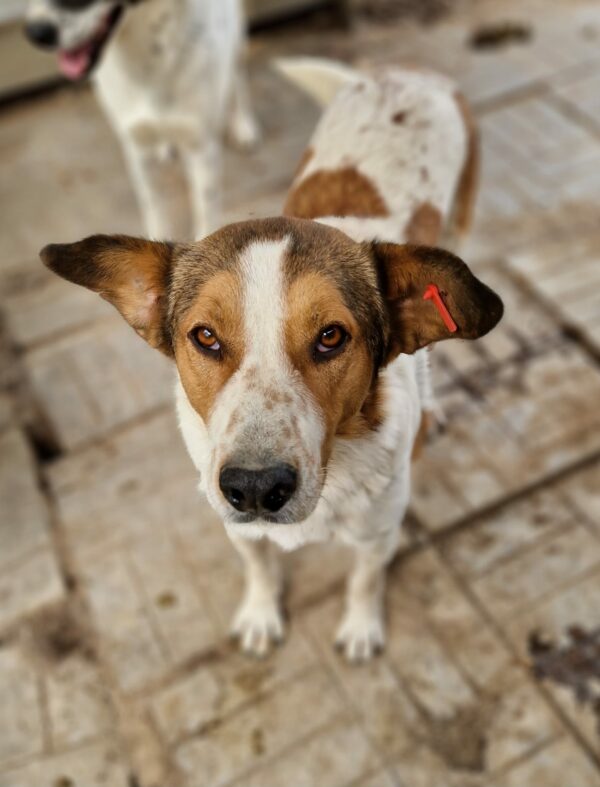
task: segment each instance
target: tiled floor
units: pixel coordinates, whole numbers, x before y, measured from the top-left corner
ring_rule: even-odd
[[[366,63],[407,60],[441,68],[455,76],[476,107],[483,131],[484,169],[477,225],[464,256],[504,297],[507,314],[500,328],[477,345],[447,343],[432,351],[439,398],[449,419],[415,468],[412,507],[388,588],[389,643],[385,654],[364,668],[348,667],[331,647],[349,557],[340,547],[312,547],[287,557],[289,632],[286,643],[265,662],[239,656],[227,638],[228,624],[241,592],[240,568],[220,524],[197,494],[195,476],[181,443],[170,404],[171,370],[98,299],[48,276],[36,260],[37,251],[46,241],[74,239],[96,230],[139,232],[139,220],[115,141],[87,89],[62,90],[0,112],[0,310],[0,787],[474,787],[591,787],[600,784],[600,106],[600,7],[594,2],[479,2],[433,25],[361,22],[350,33],[319,28],[253,39],[253,84],[267,141],[255,155],[228,154],[224,194],[228,219],[276,213],[317,112],[268,70],[268,57],[282,51],[321,53]],[[527,42],[473,51],[467,43],[474,27],[489,21],[522,21],[532,32]]]

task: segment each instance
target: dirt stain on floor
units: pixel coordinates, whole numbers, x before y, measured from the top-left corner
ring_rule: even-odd
[[[531,634],[529,640],[529,651],[532,661],[532,671],[535,678],[541,681],[547,680],[571,689],[578,702],[591,708],[596,717],[596,726],[600,735],[600,627],[589,630],[575,624],[567,629],[567,644],[561,646],[544,639],[537,631]]]
[[[438,753],[452,770],[480,773],[485,771],[486,763],[487,735],[490,719],[493,712],[493,704],[483,699],[479,702],[459,708],[450,718],[428,719],[429,735],[428,744]]]
[[[30,624],[30,638],[35,654],[51,664],[61,662],[76,653],[88,660],[95,660],[95,652],[86,628],[81,619],[81,611],[68,603],[64,603],[45,610],[31,619]]]
[[[472,49],[481,50],[485,50],[497,48],[509,45],[515,43],[525,44],[531,39],[532,31],[529,26],[518,22],[513,22],[508,21],[484,25],[476,29],[471,35],[469,39],[469,45]]]

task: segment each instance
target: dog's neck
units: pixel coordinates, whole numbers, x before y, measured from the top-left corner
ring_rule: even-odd
[[[195,17],[202,16],[204,3],[191,4],[190,0],[130,0],[126,7],[120,25],[107,49],[107,57],[116,57],[125,62],[131,67],[141,63],[141,73],[145,72],[147,56],[151,56],[155,62],[159,59],[171,59],[185,37],[186,30],[197,21]]]

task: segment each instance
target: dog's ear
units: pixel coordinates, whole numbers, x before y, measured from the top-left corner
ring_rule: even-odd
[[[487,333],[498,323],[503,313],[503,302],[493,291],[474,276],[464,262],[448,251],[422,246],[375,243],[371,247],[379,273],[382,291],[388,306],[391,329],[387,358],[388,363],[400,353],[411,353],[433,342],[452,338],[475,339]]]
[[[130,324],[149,344],[167,354],[172,355],[171,343],[166,325],[166,305],[174,253],[174,245],[125,236],[96,235],[76,243],[47,245],[39,254],[45,265],[65,279],[93,290],[113,304]]]

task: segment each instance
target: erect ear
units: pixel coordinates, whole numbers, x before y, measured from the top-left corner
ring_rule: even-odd
[[[503,302],[493,291],[474,276],[464,262],[448,251],[424,246],[400,245],[389,243],[377,243],[372,246],[380,275],[382,291],[388,306],[391,330],[387,361],[391,360],[400,353],[411,353],[433,342],[452,338],[475,339],[487,333],[498,323],[503,313]]]
[[[93,290],[113,304],[136,331],[151,345],[168,355],[172,354],[171,342],[166,325],[166,309],[167,293],[173,261],[174,245],[125,236],[96,235],[76,243],[47,245],[40,253],[41,258],[46,266],[65,279]]]

